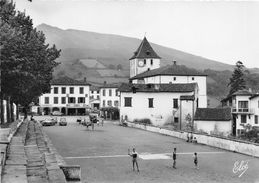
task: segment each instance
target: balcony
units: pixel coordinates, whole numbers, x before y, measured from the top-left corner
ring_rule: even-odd
[[[241,114],[253,114],[254,113],[254,109],[248,108],[232,108],[232,112],[231,110],[232,113]]]

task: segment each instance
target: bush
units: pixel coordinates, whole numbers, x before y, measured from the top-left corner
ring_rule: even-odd
[[[146,118],[142,118],[144,119],[134,119],[133,122],[136,123],[147,125],[151,125],[152,124],[150,119]]]

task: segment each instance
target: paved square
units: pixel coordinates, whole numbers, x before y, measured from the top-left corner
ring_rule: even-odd
[[[43,127],[47,133],[60,154],[63,156],[68,164],[80,165],[82,169],[82,174],[83,182],[221,182],[250,182],[252,183],[259,182],[259,177],[258,173],[259,167],[259,159],[248,156],[219,149],[203,145],[188,143],[183,140],[137,129],[123,127],[115,125],[110,122],[106,122],[104,127],[96,127],[94,131],[88,130],[74,121],[76,120],[71,118],[67,127],[54,126],[52,127]],[[131,158],[127,155],[128,148],[135,147],[140,156],[139,161],[140,173],[133,172]],[[236,169],[233,174],[234,163],[242,161],[248,161],[247,170]],[[176,165],[177,169],[172,169],[172,151],[175,146],[177,149],[177,160]],[[194,151],[198,153],[199,170],[194,169],[193,156]]]

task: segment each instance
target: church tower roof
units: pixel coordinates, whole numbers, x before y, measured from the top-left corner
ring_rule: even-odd
[[[134,53],[134,54],[129,60],[137,58],[159,58],[160,60],[161,56],[160,58],[155,51],[153,49],[146,38],[145,36],[137,50]]]

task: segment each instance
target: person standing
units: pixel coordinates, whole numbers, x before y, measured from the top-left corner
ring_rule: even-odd
[[[134,147],[132,150],[132,153],[130,153],[130,149],[128,149],[128,155],[132,157],[133,171],[135,171],[135,164],[137,168],[138,173],[139,172],[138,161],[137,162],[138,154],[135,149]]]
[[[174,148],[173,155],[173,168],[177,169],[176,168],[176,148]]]
[[[197,153],[195,151],[193,158],[194,156],[194,162],[196,170],[197,169],[199,169],[198,166],[198,160]]]

